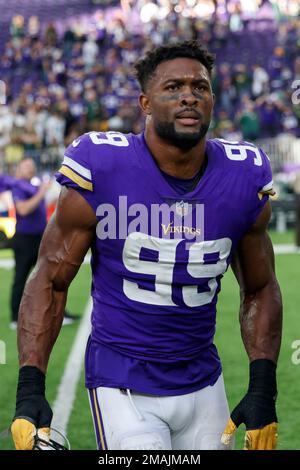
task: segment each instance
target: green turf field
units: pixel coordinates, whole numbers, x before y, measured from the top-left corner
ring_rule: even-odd
[[[284,304],[284,327],[282,349],[278,369],[278,384],[279,388],[278,405],[278,415],[280,422],[278,449],[300,449],[300,444],[297,431],[300,423],[300,412],[298,402],[300,387],[300,365],[293,365],[291,361],[293,350],[291,346],[294,340],[300,340],[299,306],[300,302],[299,276],[300,272],[300,254],[286,254],[277,256],[276,261],[278,278],[282,288]],[[218,309],[216,342],[223,362],[226,389],[231,408],[241,399],[246,390],[248,374],[248,363],[246,354],[240,338],[238,316],[238,288],[230,270],[224,278]],[[0,432],[8,426],[14,411],[15,393],[17,369],[16,333],[8,329],[8,308],[9,290],[12,274],[11,269],[0,269],[0,340],[5,341],[7,349],[7,365],[0,365]],[[77,397],[69,425],[68,435],[73,449],[95,449],[93,429],[87,397],[82,376],[77,393]],[[47,392],[48,400],[52,403],[56,396],[57,388],[77,328],[74,324],[64,327],[53,352],[48,372],[47,385]],[[69,295],[68,306],[72,312],[82,313],[88,299],[90,279],[89,266],[83,266],[72,285]],[[292,243],[293,237],[291,232],[286,234],[272,234],[272,239],[277,243]],[[0,449],[12,448],[10,439],[0,439]],[[241,448],[243,432],[239,429],[236,448]],[[0,259],[4,253],[6,258],[10,256],[10,252],[0,253]]]
[[[0,434],[9,424],[14,412],[15,395],[18,365],[16,347],[16,332],[9,329],[9,312],[8,308],[9,292],[12,276],[12,270],[0,269],[0,340],[5,341],[6,345],[6,365],[0,364]],[[70,325],[64,326],[55,346],[51,358],[48,370],[47,391],[47,398],[51,404],[56,396],[57,388],[63,373],[65,364],[77,330],[77,323]],[[90,271],[89,266],[85,265],[81,268],[70,289],[68,299],[68,308],[71,312],[82,314],[86,305],[90,288]],[[13,448],[9,439],[0,439],[0,449],[9,448]],[[82,411],[82,400],[76,404],[74,415],[76,415],[76,409]],[[90,440],[94,438],[90,428]],[[89,412],[87,406],[85,406],[86,415]],[[73,444],[73,448],[81,448],[77,445]]]

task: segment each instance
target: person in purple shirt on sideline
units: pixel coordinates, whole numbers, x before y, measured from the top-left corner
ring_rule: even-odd
[[[245,449],[275,449],[277,435],[276,394],[276,365],[280,347],[282,306],[279,286],[275,276],[273,248],[266,230],[270,216],[269,195],[274,195],[270,162],[264,151],[247,142],[232,142],[221,139],[207,139],[214,101],[211,80],[214,57],[195,40],[154,48],[136,63],[136,70],[141,89],[139,103],[146,117],[145,131],[138,135],[115,132],[90,132],[76,139],[67,149],[57,179],[63,187],[55,216],[48,226],[42,242],[37,267],[26,286],[21,306],[18,337],[20,365],[17,399],[12,434],[17,449],[33,449],[38,434],[50,435],[52,412],[45,396],[45,377],[49,356],[61,327],[68,288],[84,259],[86,252],[91,248],[92,290],[93,308],[85,361],[86,379],[98,448],[113,450],[180,450],[229,449],[233,447],[236,428],[242,423],[246,424]],[[249,359],[249,389],[230,415],[224,385],[221,362],[214,341],[218,297],[222,278],[231,264],[241,290],[240,320],[242,337]]]
[[[24,180],[20,180],[7,174],[0,174],[0,192],[11,191],[13,187],[19,187],[21,191],[22,190],[26,192],[26,191],[30,190],[30,183]]]
[[[15,260],[15,270],[11,296],[11,327],[17,324],[19,308],[25,284],[30,271],[36,263],[37,259],[40,242],[47,223],[46,208],[44,198],[47,191],[50,185],[49,183],[43,183],[37,186],[31,184],[32,179],[36,176],[36,167],[34,162],[31,158],[26,158],[19,163],[16,174],[18,180],[12,181],[11,189],[16,212],[16,232],[13,239],[13,248]]]
[[[26,158],[20,162],[17,168],[16,177],[4,174],[0,174],[0,192],[8,190],[12,192],[13,199],[16,210],[16,232],[13,239],[13,248],[15,260],[15,270],[11,296],[11,320],[10,327],[14,330],[17,326],[19,307],[26,281],[31,270],[36,264],[40,242],[47,223],[46,207],[44,198],[47,191],[51,185],[51,182],[43,183],[39,184],[38,178],[36,178],[38,185],[32,184],[36,176],[36,167],[34,162],[31,158]],[[66,310],[64,314],[64,325],[69,324],[79,318]]]
[[[10,190],[14,183],[16,179],[8,175],[4,174],[0,174],[0,193]]]

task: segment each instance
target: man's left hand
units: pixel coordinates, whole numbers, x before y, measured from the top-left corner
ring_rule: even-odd
[[[244,450],[272,450],[276,448],[277,440],[277,426],[278,428],[275,406],[275,402],[272,397],[253,394],[248,392],[233,411],[221,438],[222,443],[229,446],[232,442],[235,432],[241,423],[245,423],[246,427],[246,431],[244,445]]]
[[[270,360],[254,360],[250,365],[250,378],[248,391],[244,397],[233,411],[221,438],[222,443],[229,446],[232,442],[237,428],[243,423],[246,425],[246,431],[244,443],[244,450],[274,450],[276,447],[278,434],[277,433],[278,427],[275,403],[277,394],[276,379],[275,373],[276,365]]]
[[[244,450],[274,450],[277,444],[278,430],[278,423],[274,421],[262,427],[255,427],[257,428],[250,427],[251,423],[251,416],[247,416],[247,411],[245,414],[244,403],[243,402],[247,396],[247,394],[244,398],[232,413],[221,438],[222,443],[226,445],[231,446],[233,438],[238,426],[242,423],[246,423],[246,431],[244,441]]]

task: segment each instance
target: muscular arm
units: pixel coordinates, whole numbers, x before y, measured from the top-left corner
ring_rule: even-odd
[[[268,202],[253,227],[243,238],[233,258],[232,267],[240,286],[241,303],[240,308],[240,321],[242,337],[250,362],[256,359],[269,359],[276,363],[280,348],[282,324],[282,305],[280,289],[275,274],[273,247],[266,231],[271,212],[270,204]]]
[[[57,209],[47,228],[42,241],[37,264],[26,285],[21,304],[18,329],[18,342],[20,367],[27,365],[38,367],[41,371],[46,372],[49,356],[59,333],[62,323],[68,288],[83,261],[85,255],[92,242],[95,233],[96,217],[88,203],[75,190],[63,188],[58,203]]]
[[[277,438],[277,417],[275,404],[277,395],[276,366],[280,347],[282,324],[282,306],[280,289],[275,274],[273,246],[266,231],[271,212],[271,208],[268,202],[249,232],[242,239],[232,261],[232,267],[240,286],[241,303],[240,308],[240,321],[242,338],[249,358],[249,386],[245,395],[232,412],[221,439],[222,443],[227,446],[232,445],[234,435],[238,426],[243,422],[246,426],[246,431],[244,443],[244,449],[251,450],[272,450],[276,448]]]

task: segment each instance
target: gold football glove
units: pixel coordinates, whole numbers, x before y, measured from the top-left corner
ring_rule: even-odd
[[[246,431],[244,443],[244,450],[271,450],[275,449],[277,444],[278,430],[277,418],[275,404],[277,395],[276,378],[276,364],[270,360],[266,359],[257,359],[250,363],[250,378],[248,391],[244,397],[233,411],[221,438],[222,443],[226,445],[230,448],[237,428],[243,422],[246,426]]]
[[[276,449],[278,433],[278,424],[274,422],[260,429],[248,430],[246,432],[244,442],[244,450],[272,450]],[[230,418],[224,431],[221,440],[223,444],[230,446],[237,428],[231,418]]]
[[[19,372],[19,378],[17,394],[16,409],[15,414],[11,428],[12,436],[17,450],[31,450],[34,448],[37,438],[39,438],[46,442],[49,441],[50,433],[50,426],[52,418],[52,411],[45,397],[45,374],[34,366],[23,366]]]
[[[15,446],[16,450],[33,450],[35,442],[37,432],[39,437],[40,438],[47,442],[50,438],[50,428],[42,428],[37,431],[35,427],[31,422],[26,419],[18,418],[13,423],[11,427],[11,431]]]

